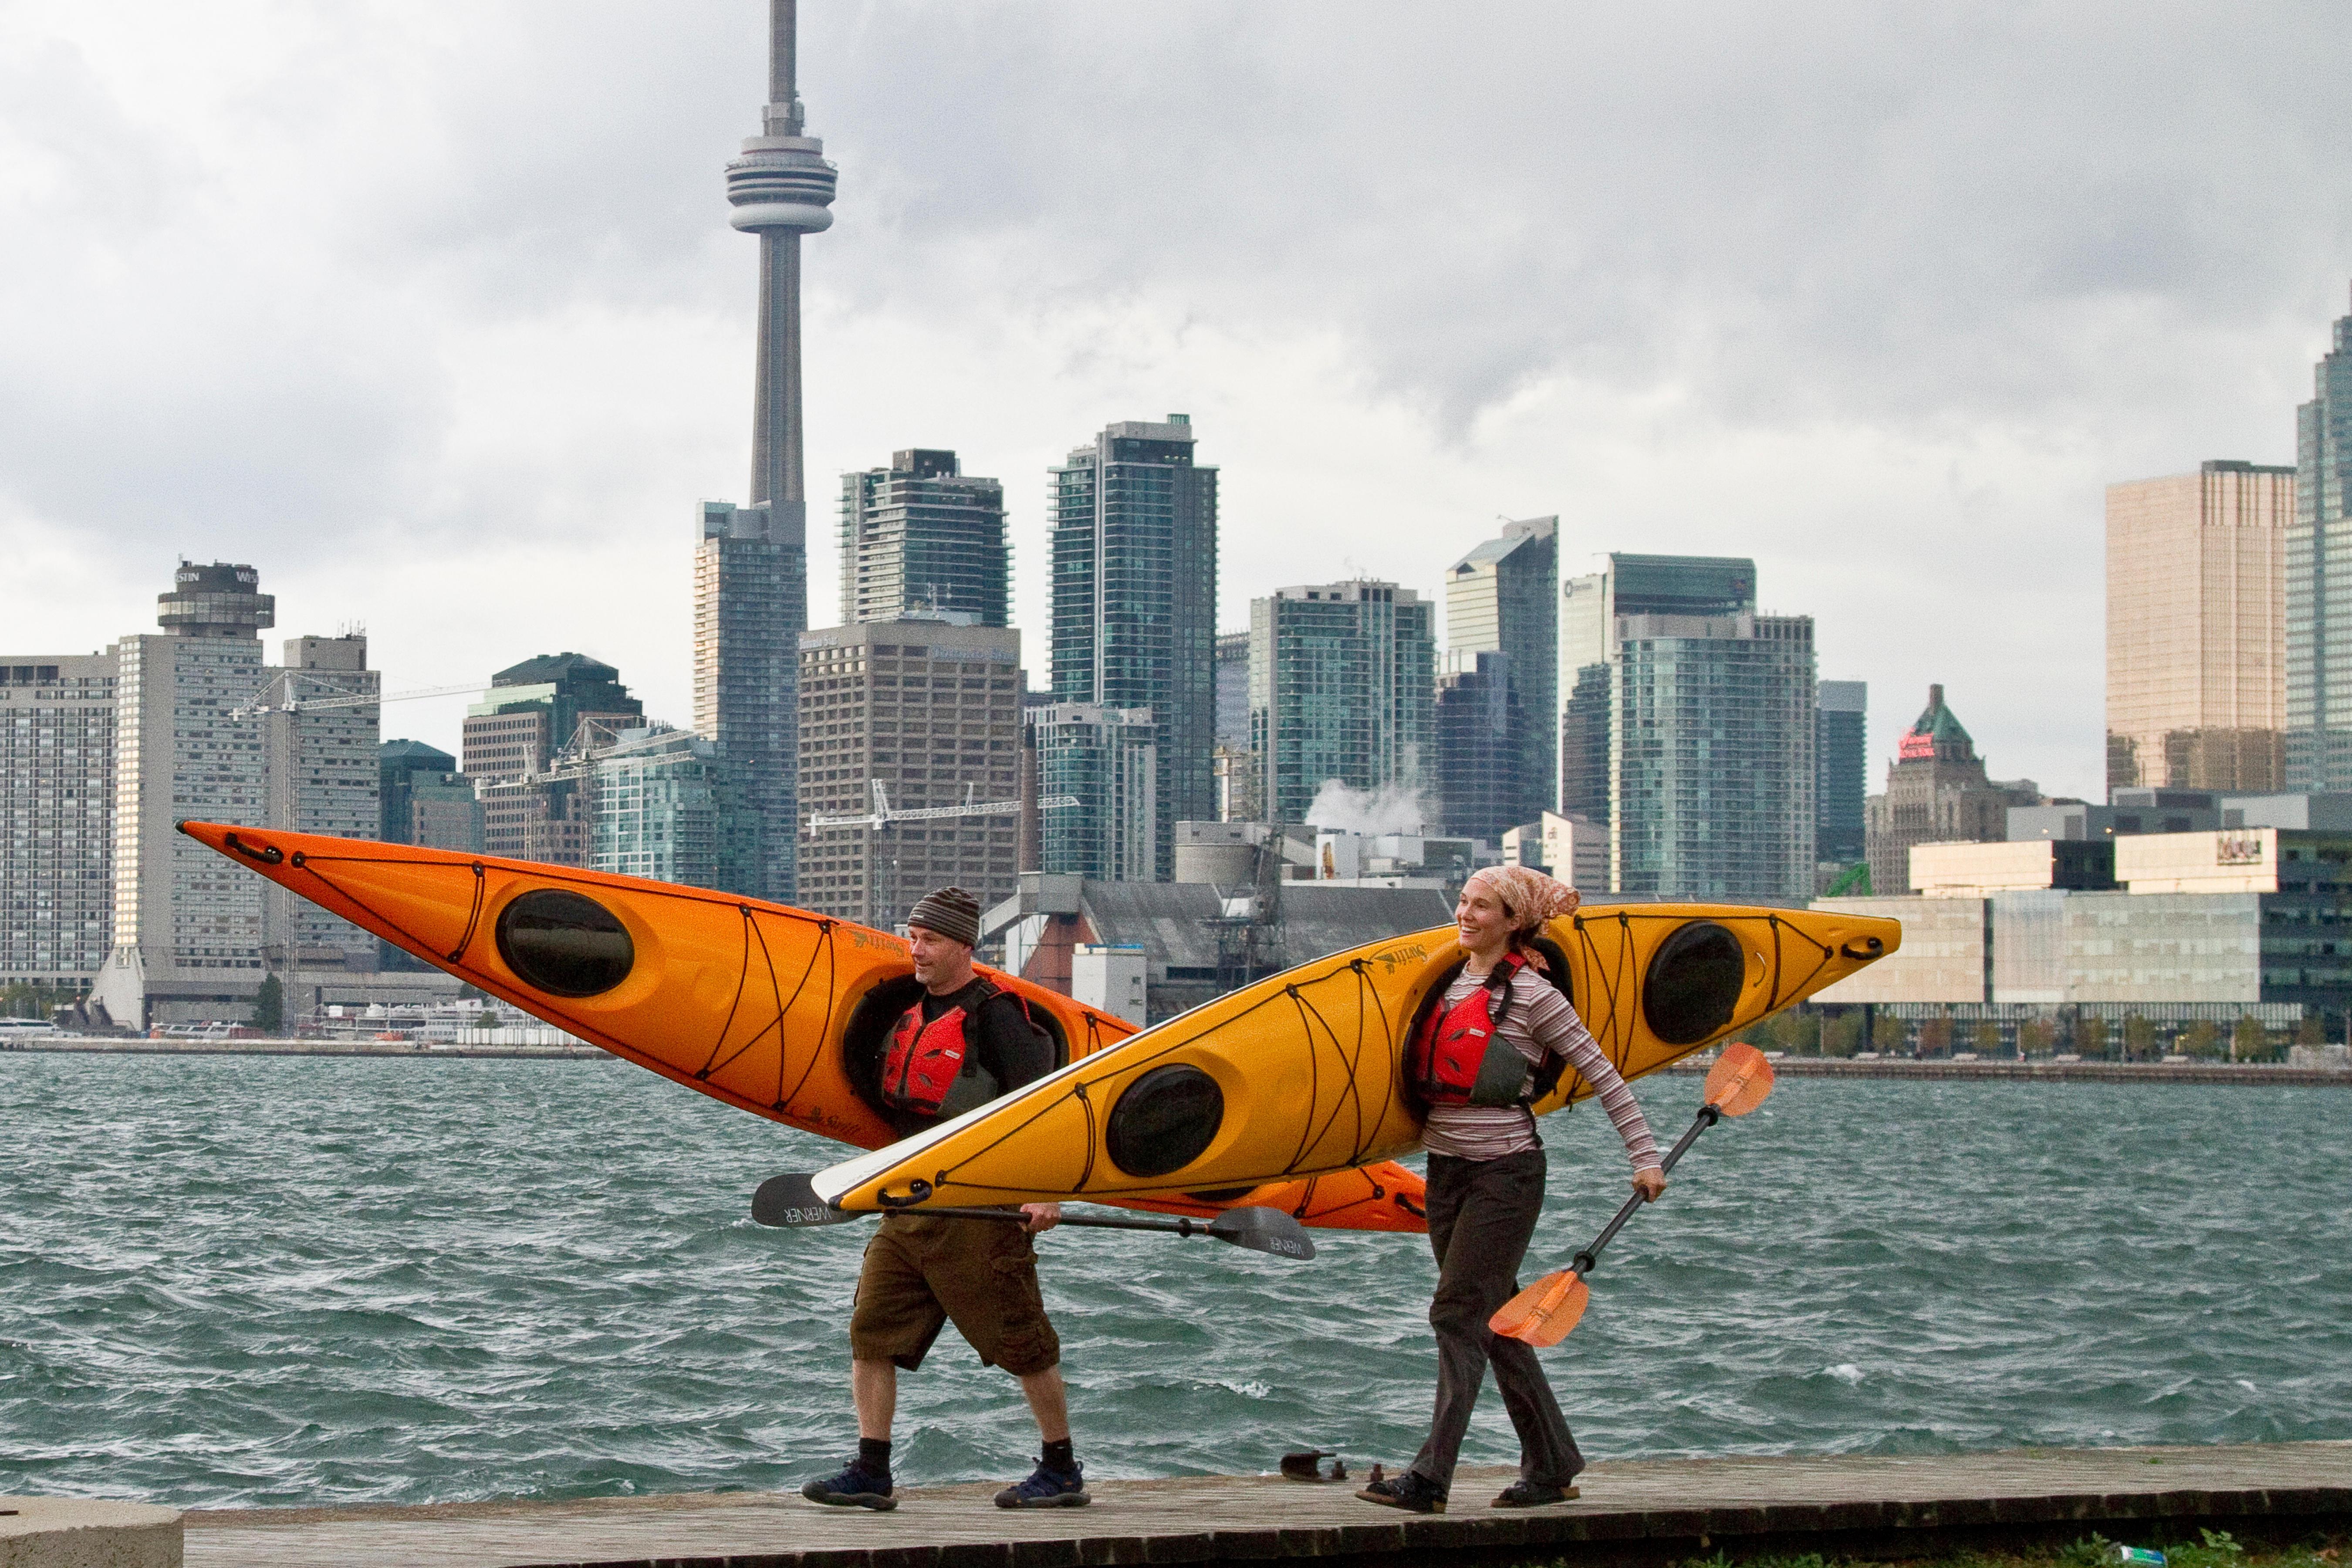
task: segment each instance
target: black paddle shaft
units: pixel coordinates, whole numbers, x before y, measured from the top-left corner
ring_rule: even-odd
[[[1597,1255],[1639,1209],[1650,1200],[1646,1194],[1637,1190],[1597,1237],[1571,1260],[1571,1271],[1580,1276],[1590,1274],[1597,1266]],[[1723,1112],[1713,1103],[1703,1106],[1691,1125],[1660,1163],[1662,1173],[1671,1171],[1701,1132],[1720,1120]]]

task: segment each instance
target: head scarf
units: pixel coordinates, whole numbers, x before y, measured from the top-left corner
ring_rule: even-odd
[[[1480,868],[1468,879],[1472,882],[1484,881],[1510,916],[1514,936],[1530,935],[1540,930],[1545,923],[1571,906],[1577,897],[1572,889],[1546,874],[1527,867],[1492,866]]]

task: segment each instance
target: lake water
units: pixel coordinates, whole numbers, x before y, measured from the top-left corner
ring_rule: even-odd
[[[757,1121],[620,1063],[155,1058],[0,1054],[0,1489],[136,1496],[184,1506],[436,1500],[784,1487],[836,1464],[853,1442],[845,1332],[865,1226],[790,1234],[751,1225],[748,1196],[766,1174],[830,1163],[841,1148]],[[1661,1206],[1638,1217],[1604,1257],[1585,1322],[1546,1360],[1588,1457],[1795,1452],[1930,1453],[2021,1446],[2352,1437],[2352,1094],[2326,1089],[1787,1079],[1764,1110],[1704,1136]],[[1098,1478],[1261,1470],[1310,1443],[1396,1466],[1419,1445],[1435,1372],[1423,1316],[1433,1270],[1423,1238],[1317,1233],[1321,1257],[1300,1266],[1200,1240],[1063,1230],[1043,1241],[1041,1276],[1064,1342],[1079,1453]],[[902,1378],[898,1471],[914,1484],[1025,1475],[1036,1440],[1011,1379],[981,1367],[950,1330],[921,1373]],[[1554,1193],[1536,1258],[1561,1266],[1622,1198],[1625,1166],[1604,1117],[1583,1110],[1547,1121]],[[1661,1077],[1639,1087],[1664,1141],[1688,1122],[1699,1081]],[[1465,1457],[1508,1462],[1516,1447],[1490,1389]]]

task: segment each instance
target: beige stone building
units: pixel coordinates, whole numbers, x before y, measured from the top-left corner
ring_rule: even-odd
[[[2116,484],[2106,489],[2106,730],[2108,789],[2140,787],[2264,792],[2284,788],[2285,605],[2283,542],[2294,515],[2295,469],[2208,460],[2197,473]]]

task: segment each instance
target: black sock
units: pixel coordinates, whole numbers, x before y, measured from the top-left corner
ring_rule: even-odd
[[[1061,1471],[1069,1471],[1076,1464],[1072,1439],[1066,1437],[1060,1440],[1045,1442],[1043,1447],[1043,1462],[1046,1468]]]
[[[890,1439],[874,1439],[861,1436],[858,1442],[858,1463],[869,1471],[887,1478],[890,1472],[889,1459],[893,1444]]]

